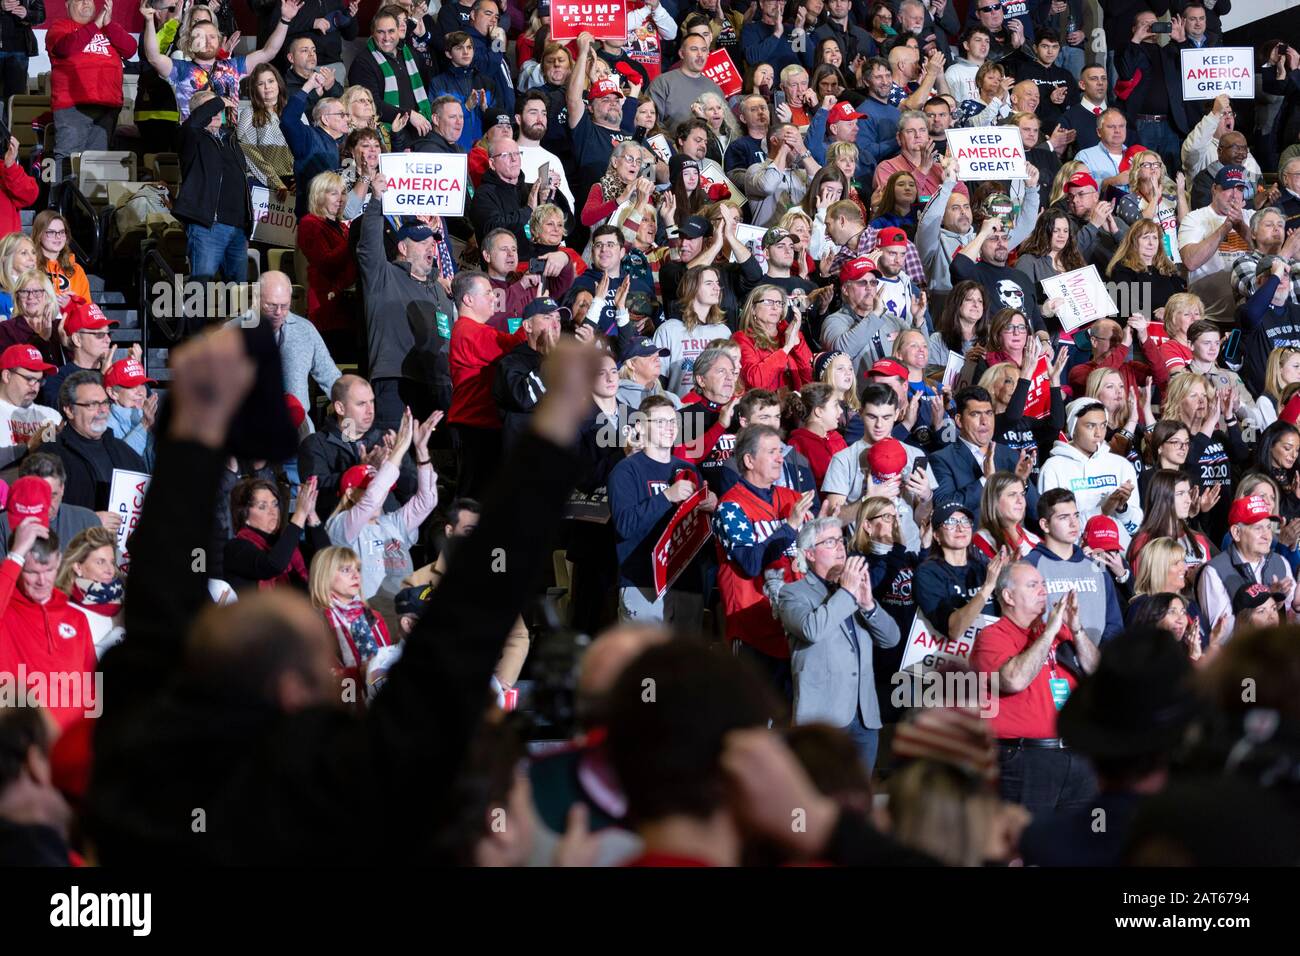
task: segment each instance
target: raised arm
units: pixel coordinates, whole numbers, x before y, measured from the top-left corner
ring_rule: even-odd
[[[261,64],[271,62],[278,53],[287,35],[289,25],[301,9],[303,5],[303,0],[281,0],[280,7],[280,18],[275,29],[270,35],[265,45],[245,58],[246,69],[250,72]]]
[[[567,123],[570,129],[576,128],[585,113],[586,108],[583,93],[593,39],[590,34],[583,32],[578,39],[578,57],[566,84],[565,93],[567,109]]]
[[[156,12],[147,0],[141,4],[140,10],[143,20],[143,27],[141,37],[144,57],[157,72],[165,79],[171,76],[173,65],[171,58],[161,53],[159,46],[154,17]]]

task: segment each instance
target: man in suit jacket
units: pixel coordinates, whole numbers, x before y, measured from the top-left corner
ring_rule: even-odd
[[[959,430],[958,439],[931,456],[929,462],[937,483],[935,500],[943,501],[960,500],[972,513],[978,527],[980,503],[985,480],[996,471],[1013,472],[1026,483],[1027,516],[1036,513],[1038,494],[1033,482],[1028,481],[1033,462],[1030,456],[992,442],[995,418],[991,396],[983,387],[971,386],[958,392],[955,398],[955,422]]]
[[[837,519],[821,518],[805,522],[796,540],[799,558],[807,568],[801,580],[783,585],[776,597],[777,612],[791,642],[791,664],[794,686],[794,722],[823,721],[844,729],[857,745],[869,774],[874,767],[881,721],[873,669],[873,644],[885,649],[898,645],[901,632],[891,616],[876,606],[864,557],[846,558],[842,527]]]

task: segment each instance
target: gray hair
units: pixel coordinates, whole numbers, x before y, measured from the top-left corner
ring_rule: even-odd
[[[313,123],[318,123],[325,110],[332,106],[336,105],[341,107],[342,102],[339,98],[333,97],[322,97],[315,105],[312,109],[311,116]]]
[[[770,426],[756,424],[747,426],[737,434],[733,454],[738,468],[742,475],[746,472],[745,457],[749,455],[757,455],[758,448],[763,438],[774,437],[781,441],[780,431]]]
[[[900,115],[897,126],[901,127],[902,123],[909,120],[917,120],[928,124],[928,118],[924,112],[917,110],[905,110]]]
[[[806,556],[806,552],[813,550],[817,539],[824,533],[833,528],[843,534],[843,526],[838,518],[825,517],[807,520],[800,529],[796,538],[797,550],[793,560],[796,570],[802,573],[808,573],[810,566]]]
[[[1011,579],[1013,572],[1018,568],[1027,568],[1036,571],[1035,566],[1024,560],[1018,560],[1008,564],[1003,568],[998,577],[995,588],[995,593],[1000,606],[1004,590],[1010,587]]]
[[[1280,174],[1285,175],[1290,168],[1295,164],[1300,163],[1300,154],[1291,158],[1284,163],[1279,171]]]
[[[693,368],[693,375],[697,379],[707,375],[714,365],[723,360],[735,363],[732,357],[723,347],[711,347],[703,350],[696,358]]]
[[[917,9],[924,15],[925,11],[925,5],[919,0],[903,0],[899,5],[900,14],[903,7],[909,7]]]
[[[1272,214],[1277,216],[1282,219],[1285,225],[1287,216],[1280,208],[1273,206],[1267,206],[1260,209],[1253,214],[1250,221],[1250,229],[1252,233],[1257,231],[1265,215]]]

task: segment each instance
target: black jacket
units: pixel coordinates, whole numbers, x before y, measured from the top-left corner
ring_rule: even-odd
[[[407,304],[407,317],[415,344],[409,357],[421,373],[420,379],[428,385],[433,396],[433,408],[444,411],[449,411],[452,395],[452,383],[449,360],[449,331],[455,320],[455,314],[441,311],[432,302],[417,300]]]
[[[270,545],[269,550],[262,550],[251,542],[238,537],[232,537],[224,545],[223,563],[224,579],[237,592],[248,589],[257,590],[261,581],[275,578],[288,569],[295,553],[301,553],[305,565],[309,567],[314,554],[331,543],[323,525],[305,528],[305,540],[300,541],[301,531],[287,519],[284,528],[273,539],[266,535],[261,535]],[[306,594],[306,582],[294,581],[293,586]]]
[[[53,442],[44,443],[38,450],[56,455],[63,463],[67,475],[63,502],[98,511],[107,510],[110,487],[109,481],[97,481],[91,461],[81,446],[90,440],[81,437],[68,426],[61,431]],[[122,441],[116,438],[111,429],[106,430],[101,439],[113,468],[148,473],[148,468],[142,457]]]
[[[540,374],[542,356],[526,340],[500,358],[493,387],[493,398],[503,416],[503,447],[511,448],[522,432],[526,429],[532,413],[545,391]]]
[[[30,57],[37,55],[38,49],[32,28],[45,22],[46,16],[43,0],[29,0],[23,4],[27,12],[25,18],[21,19],[14,15],[6,12],[0,12],[0,49],[8,53],[21,53]]]
[[[534,211],[526,204],[530,188],[521,173],[518,184],[512,185],[504,181],[491,167],[484,174],[467,211],[468,217],[474,229],[476,238],[481,248],[485,234],[497,228],[509,229],[517,239],[521,259],[527,258],[531,245],[524,230]]]
[[[185,670],[185,638],[193,620],[208,602],[205,576],[191,572],[191,550],[206,542],[222,453],[191,443],[159,442],[158,465],[138,526],[128,589],[149,598],[127,607],[127,639],[102,659],[106,707],[96,727],[96,765],[83,819],[90,839],[105,864],[321,864],[342,858],[389,866],[428,850],[454,804],[449,798],[485,712],[489,682],[510,629],[529,600],[546,565],[576,466],[573,454],[531,435],[521,440],[498,482],[488,494],[476,533],[465,539],[364,719],[338,706],[318,706],[288,713]],[[499,547],[512,556],[505,571],[493,572],[492,553]],[[361,826],[346,826],[361,808],[384,808]],[[203,808],[205,828],[194,827],[195,808]]]
[[[306,36],[312,39],[316,47],[318,64],[322,66],[342,61],[343,40],[354,41],[359,33],[356,19],[348,15],[347,4],[338,0],[305,0],[301,9],[289,24],[286,37],[275,64],[282,70],[287,69],[287,53],[295,38]],[[313,25],[316,20],[322,18],[330,21],[331,27],[325,34],[321,34]]]
[[[1137,70],[1143,70],[1144,83],[1153,73],[1150,56],[1154,54],[1161,56],[1165,87],[1170,108],[1169,122],[1175,133],[1182,139],[1191,132],[1194,121],[1187,105],[1183,99],[1180,76],[1181,66],[1180,51],[1172,44],[1160,47],[1150,43],[1134,43],[1128,42],[1116,54],[1116,69],[1121,80],[1132,80]],[[1136,125],[1137,119],[1130,108],[1129,113],[1130,128]],[[1199,120],[1202,114],[1198,110],[1194,119]]]
[[[339,482],[344,472],[361,462],[358,446],[363,444],[368,451],[382,442],[384,432],[375,425],[357,442],[350,442],[343,438],[338,422],[330,418],[322,428],[305,439],[299,448],[299,475],[302,482],[313,476],[318,478],[317,512],[323,522],[330,516],[338,502]],[[383,511],[395,510],[415,493],[417,481],[414,463],[408,455],[402,464],[398,480],[385,503]]]
[[[234,177],[225,173],[233,160],[241,170],[245,168],[244,156],[232,129],[223,129],[220,136],[215,136],[206,129],[207,124],[226,106],[222,99],[214,97],[194,108],[181,126],[180,140],[182,181],[172,212],[182,222],[211,227],[216,220],[222,190],[237,190],[243,197],[247,224],[252,222],[251,201],[244,176]]]

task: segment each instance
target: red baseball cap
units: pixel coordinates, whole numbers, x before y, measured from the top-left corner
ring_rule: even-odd
[[[1065,192],[1069,192],[1074,189],[1091,188],[1098,191],[1098,186],[1094,178],[1086,171],[1080,170],[1073,174],[1065,184],[1063,188]]]
[[[877,247],[882,249],[886,248],[901,247],[905,247],[908,243],[906,233],[901,228],[893,227],[889,227],[879,231],[877,238]]]
[[[7,347],[0,356],[0,369],[13,369],[18,368],[50,374],[57,371],[56,367],[46,362],[36,348],[30,345],[17,344]]]
[[[872,365],[866,375],[880,375],[901,378],[907,380],[909,373],[906,367],[896,360],[891,358],[886,358],[878,361]]]
[[[154,380],[146,376],[144,368],[139,361],[133,358],[127,358],[114,363],[104,377],[104,383],[106,387],[121,387],[132,388],[146,383],[155,384]]]
[[[10,488],[7,504],[11,531],[17,528],[18,524],[27,517],[36,516],[42,525],[49,527],[49,514],[52,502],[52,493],[49,484],[42,478],[31,475],[17,478]]]
[[[588,100],[591,101],[605,96],[614,95],[621,96],[621,90],[617,81],[607,77],[591,85],[588,92]]]
[[[1088,520],[1085,529],[1085,543],[1088,547],[1102,551],[1117,551],[1121,549],[1119,527],[1113,519],[1105,515],[1097,514]]]
[[[373,479],[377,471],[373,466],[363,464],[354,466],[345,471],[339,482],[339,492],[340,498],[355,488],[364,491]]]
[[[1253,524],[1266,520],[1278,520],[1278,516],[1272,513],[1266,501],[1262,496],[1252,495],[1235,499],[1231,506],[1228,517],[1229,526],[1239,524]]]
[[[828,125],[838,122],[854,120],[866,118],[866,114],[858,112],[846,101],[840,101],[833,106],[829,113],[827,121]]]
[[[1125,172],[1129,170],[1132,164],[1133,158],[1140,153],[1147,151],[1147,147],[1140,144],[1135,144],[1124,151],[1121,161],[1118,167],[1119,172]]]
[[[873,477],[878,481],[887,481],[903,472],[907,464],[907,454],[901,442],[892,438],[887,438],[872,446],[867,452],[869,468]]]
[[[63,329],[65,333],[70,334],[86,330],[100,330],[119,325],[116,321],[108,320],[96,303],[87,301],[74,295],[69,301],[64,314],[64,322]]]
[[[860,280],[870,275],[879,275],[879,269],[875,262],[866,256],[862,256],[851,260],[844,264],[840,271],[841,281],[855,281]]]

